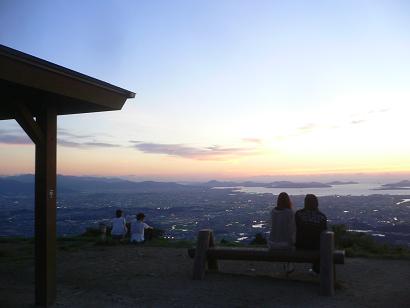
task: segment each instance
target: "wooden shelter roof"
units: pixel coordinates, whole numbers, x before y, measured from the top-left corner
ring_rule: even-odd
[[[128,98],[134,98],[135,93],[55,64],[8,47],[0,44],[0,120],[11,119],[15,118],[16,104],[24,103],[34,117],[36,116],[44,104],[53,105],[56,109],[58,115],[74,114],[103,111],[120,110]]]
[[[72,114],[116,110],[120,110],[128,98],[132,98],[136,95],[129,91],[63,67],[4,46],[0,44],[0,120],[15,119],[35,144],[35,294],[36,304],[44,306],[54,303],[56,294],[56,161],[57,115]]]

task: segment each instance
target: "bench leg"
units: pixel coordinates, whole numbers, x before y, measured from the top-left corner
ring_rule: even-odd
[[[219,269],[218,264],[218,260],[215,258],[209,258],[208,256],[207,261],[208,265],[208,269],[217,272]],[[209,247],[213,247],[215,246],[215,242],[213,232],[211,232],[209,242]]]
[[[193,271],[193,279],[196,280],[201,280],[204,278],[206,266],[207,256],[207,252],[209,247],[210,241],[210,239],[212,232],[211,230],[200,230],[198,234],[197,244],[195,253]]]
[[[320,251],[320,286],[321,294],[326,296],[330,296],[334,295],[334,262],[333,258],[334,246],[334,236],[333,232],[325,231],[327,232],[322,232],[321,236]]]

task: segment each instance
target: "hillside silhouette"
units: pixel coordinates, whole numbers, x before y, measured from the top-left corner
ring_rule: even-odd
[[[59,193],[90,193],[103,192],[107,193],[146,192],[156,192],[179,191],[198,189],[193,186],[184,185],[172,182],[157,182],[153,181],[135,182],[130,181],[117,178],[91,177],[57,175],[57,187]],[[10,195],[19,194],[34,194],[34,175],[28,174],[24,175],[13,176],[0,178],[0,194]]]

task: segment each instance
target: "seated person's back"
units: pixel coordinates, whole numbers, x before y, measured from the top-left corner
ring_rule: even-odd
[[[312,194],[308,194],[305,198],[305,204],[304,209],[299,210],[295,213],[296,233],[296,247],[300,249],[320,249],[320,235],[323,231],[327,229],[327,218],[323,213],[319,211],[318,206],[318,200],[316,196]]]
[[[127,232],[126,223],[126,221],[124,217],[123,218],[123,213],[121,210],[117,210],[116,213],[116,217],[112,219],[112,227],[111,234],[113,238],[118,238],[116,239],[123,238]]]
[[[292,209],[292,205],[289,197],[287,193],[281,193],[278,197],[277,205],[271,212],[271,230],[269,238],[268,245],[270,249],[292,249],[294,244],[295,236],[295,229],[294,214]]]

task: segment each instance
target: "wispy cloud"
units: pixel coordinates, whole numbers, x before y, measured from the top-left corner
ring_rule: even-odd
[[[1,132],[0,133],[0,144],[22,145],[34,144],[31,141],[28,136],[20,134],[9,134]]]
[[[57,142],[59,146],[78,148],[109,148],[120,147],[122,146],[114,143],[100,142],[93,141],[89,142],[79,142],[73,141],[63,138],[58,138]],[[29,137],[22,133],[18,133],[14,134],[7,130],[0,130],[0,144],[21,145],[28,145],[33,144]]]
[[[101,142],[93,140],[97,137],[96,135],[87,134],[83,134],[73,133],[63,128],[59,128],[58,131],[59,138],[58,139],[58,143],[60,146],[76,148],[111,148],[120,147],[122,146],[117,144],[106,142]],[[110,136],[105,134],[97,134],[99,136],[103,135]],[[93,141],[88,141],[83,139],[90,139]],[[76,141],[78,140],[83,140],[80,142]]]
[[[258,144],[262,144],[262,139],[256,138],[242,138],[243,143],[244,142]]]
[[[371,110],[367,113],[369,114],[380,113],[384,113],[390,111],[390,108],[379,108],[381,109],[377,109]]]
[[[309,132],[320,127],[318,124],[312,123],[308,123],[300,127],[298,127],[299,132]]]
[[[381,108],[379,109],[375,109],[360,113],[355,114],[351,114],[351,115],[344,118],[343,117],[336,123],[314,123],[310,122],[296,128],[296,131],[286,136],[280,136],[276,139],[285,139],[288,137],[292,137],[307,133],[310,133],[318,130],[329,129],[336,129],[346,127],[350,125],[356,125],[364,123],[370,121],[372,117],[378,114],[383,113],[390,111],[390,108]]]
[[[102,148],[110,148],[121,147],[121,145],[111,143],[99,142],[76,142],[63,139],[59,139],[58,142],[58,143],[60,146],[76,148],[91,148],[95,147]]]
[[[360,124],[365,122],[367,121],[363,119],[359,119],[357,120],[353,120],[349,123],[355,125]]]
[[[217,145],[206,147],[195,147],[182,144],[173,144],[151,143],[135,141],[131,141],[136,149],[144,153],[156,154],[160,154],[180,157],[199,160],[221,160],[245,155],[249,155],[256,154],[256,150],[251,148],[231,147],[222,147]]]
[[[96,136],[89,135],[85,135],[72,133],[64,129],[59,128],[58,131],[58,135],[61,136],[65,136],[71,138],[79,138],[77,139],[92,138]]]
[[[391,110],[389,109],[391,108],[379,108],[381,109],[376,109],[370,110],[367,112],[355,114],[351,115],[352,119],[349,124],[355,125],[360,124],[365,122],[370,121],[373,116],[377,116],[377,114],[385,113]]]
[[[60,136],[64,136],[70,138],[80,139],[91,138],[102,137],[100,136],[113,137],[110,135],[105,133],[91,134],[80,134],[71,132],[66,129],[62,128],[59,128],[58,131],[58,135]]]
[[[23,132],[22,128],[19,126],[15,127],[10,127],[4,128],[0,128],[0,134],[22,134]]]

